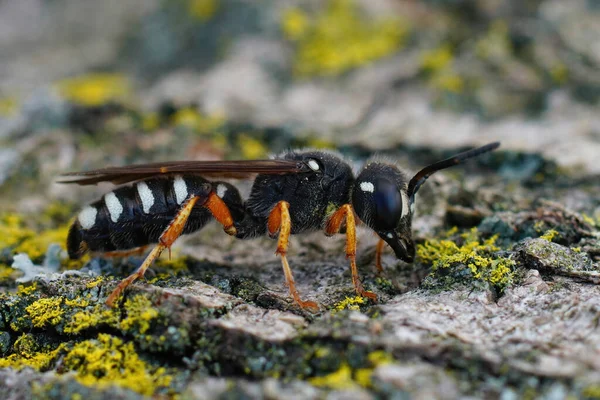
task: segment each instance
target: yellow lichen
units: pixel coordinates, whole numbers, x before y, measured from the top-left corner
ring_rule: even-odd
[[[335,76],[356,67],[370,63],[389,55],[401,48],[406,37],[408,29],[406,23],[397,17],[384,17],[370,21],[366,20],[352,0],[329,0],[323,13],[316,16],[311,16],[296,8],[292,8],[283,14],[281,25],[285,35],[296,44],[294,71],[298,76]]]
[[[283,16],[282,23],[282,29],[285,35],[288,39],[295,40],[300,39],[306,32],[310,26],[309,19],[308,15],[305,12],[298,8],[291,8],[286,10]]]
[[[505,63],[507,59],[510,59],[513,52],[512,46],[509,35],[509,28],[505,21],[497,20],[492,23],[487,33],[477,40],[475,47],[475,53],[481,58],[490,61]]]
[[[37,290],[37,282],[33,282],[32,284],[28,286],[22,285],[18,285],[17,291],[17,295],[20,296],[27,296],[33,293]]]
[[[219,0],[188,0],[188,12],[194,17],[202,21],[206,21],[213,17],[218,10],[219,6]]]
[[[158,317],[159,313],[152,305],[151,301],[143,295],[136,295],[126,300],[124,306],[126,313],[126,318],[122,319],[119,325],[122,330],[130,330],[135,327],[142,334],[146,332],[150,327],[151,322]]]
[[[64,347],[62,344],[55,349],[48,352],[40,351],[40,347],[31,334],[22,334],[15,342],[13,346],[14,353],[4,358],[0,358],[0,368],[4,368],[8,367],[19,370],[25,367],[29,367],[39,371],[48,369],[52,364]]]
[[[559,235],[560,234],[556,231],[557,230],[551,229],[547,231],[542,235],[541,234],[540,239],[543,239],[547,241],[552,242],[552,241],[555,237]]]
[[[63,297],[51,297],[49,298],[43,298],[36,301],[27,307],[26,310],[30,317],[34,327],[39,328],[46,326],[47,324],[51,325],[55,325],[61,322],[64,312],[61,306],[63,302]]]
[[[97,304],[92,310],[88,309],[77,312],[73,314],[65,326],[64,332],[68,334],[76,334],[84,330],[96,327],[99,325],[105,324],[111,326],[118,326],[118,315],[113,308],[108,309],[102,304]]]
[[[243,157],[247,159],[255,159],[263,157],[267,154],[268,148],[258,139],[254,138],[247,134],[240,134],[237,139],[237,142],[240,149]]]
[[[326,375],[309,378],[308,381],[313,385],[319,387],[324,387],[337,390],[352,389],[357,386],[352,377],[352,370],[349,365],[345,362],[343,362],[338,370]]]
[[[224,116],[220,114],[206,115],[199,113],[195,108],[189,107],[178,110],[171,118],[171,122],[173,125],[189,129],[201,134],[212,134],[224,125],[225,120]]]
[[[500,257],[496,257],[492,254],[500,250],[495,244],[497,236],[491,238],[486,240],[481,243],[478,239],[478,233],[475,227],[469,232],[462,235],[463,243],[460,247],[454,242],[450,240],[429,240],[424,243],[417,246],[417,254],[421,262],[432,265],[432,270],[435,271],[441,268],[449,268],[461,264],[465,265],[471,270],[472,276],[476,279],[486,281],[498,286],[503,287],[512,282],[513,274],[514,261],[508,258]]]
[[[149,113],[142,116],[141,126],[144,131],[152,131],[158,128],[160,124],[160,120],[159,117],[157,113]]]
[[[352,369],[347,362],[342,362],[338,370],[326,375],[307,379],[312,384],[319,387],[325,387],[340,390],[356,388],[358,385],[367,388],[372,387],[372,376],[375,369],[380,366],[392,363],[393,359],[391,355],[381,350],[376,350],[367,355],[368,365],[363,368]]]
[[[0,283],[3,283],[8,282],[15,278],[16,272],[18,272],[6,264],[0,263]]]
[[[164,368],[153,368],[139,358],[132,342],[125,343],[119,338],[106,334],[99,334],[96,340],[87,340],[76,344],[70,352],[64,357],[63,364],[66,370],[76,371],[75,379],[84,385],[102,389],[113,385],[123,387],[148,396],[153,395],[159,388],[166,388],[170,385],[172,378]]]
[[[5,98],[0,98],[0,116],[5,117],[11,117],[17,114],[18,107],[18,103],[16,99],[11,97],[3,97]]]
[[[98,276],[97,278],[91,281],[86,284],[86,288],[90,289],[95,287],[97,286],[104,281],[104,277],[102,276]]]
[[[428,72],[432,72],[441,70],[447,68],[452,62],[454,58],[450,45],[443,45],[441,47],[425,51],[421,55],[421,68]]]
[[[54,229],[50,229],[39,232],[28,228],[25,224],[25,220],[21,215],[11,214],[7,214],[0,218],[0,232],[3,232],[0,236],[0,249],[10,248],[13,253],[25,253],[33,260],[40,260],[44,255],[49,245],[55,243],[61,245],[64,249],[64,245],[70,225],[66,224]]]
[[[86,106],[98,106],[113,101],[122,100],[128,96],[131,91],[130,85],[127,79],[123,76],[119,74],[101,73],[97,73],[66,79],[57,83],[57,88],[60,94],[69,101]]]
[[[366,304],[367,300],[359,295],[354,297],[347,297],[343,300],[339,302],[334,305],[333,313],[347,309],[350,310],[360,310],[360,305]]]

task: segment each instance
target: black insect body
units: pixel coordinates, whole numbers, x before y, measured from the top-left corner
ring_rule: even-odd
[[[229,210],[240,219],[243,214],[243,202],[237,189],[227,182],[210,182],[198,176],[188,175],[178,175],[178,176],[147,179],[131,185],[120,187],[106,194],[99,200],[83,208],[69,230],[67,241],[67,248],[70,258],[77,259],[88,251],[119,254],[126,254],[131,250],[158,243],[161,236],[175,218],[183,203],[192,195],[208,199],[212,191],[227,204]],[[188,234],[199,230],[212,220],[211,211],[199,203],[192,209],[188,220],[180,234]]]
[[[410,179],[394,165],[376,161],[368,162],[355,179],[349,164],[335,153],[319,151],[289,151],[271,160],[239,161],[175,162],[110,168],[67,175],[80,177],[66,183],[93,184],[104,181],[119,183],[138,181],[134,186],[120,188],[83,210],[73,225],[68,239],[69,255],[76,258],[87,249],[98,251],[132,248],[152,243],[158,243],[137,271],[120,283],[106,301],[110,305],[131,282],[142,276],[153,261],[181,235],[200,229],[213,217],[222,225],[228,234],[245,239],[267,234],[278,239],[277,252],[281,258],[287,285],[295,302],[302,307],[314,309],[319,307],[315,302],[301,300],[286,258],[289,235],[322,229],[326,235],[333,235],[345,227],[346,241],[346,255],[350,262],[352,279],[357,294],[373,299],[377,296],[362,287],[356,266],[356,216],[380,237],[377,249],[378,261],[384,244],[389,244],[398,258],[407,262],[413,262],[415,251],[411,230],[414,195],[431,174],[497,148],[500,143],[491,143],[425,167]],[[221,182],[212,183],[202,178],[219,176],[246,178],[251,174],[257,174],[247,201],[243,205],[236,188]],[[154,202],[150,206],[151,201],[145,186],[150,190]],[[121,206],[115,206],[115,198]]]

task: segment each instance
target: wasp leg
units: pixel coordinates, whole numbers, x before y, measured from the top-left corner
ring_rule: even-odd
[[[382,259],[382,253],[384,248],[385,242],[381,239],[379,239],[377,244],[376,247],[376,252],[375,263],[378,275],[379,274],[383,274],[384,272],[381,261]]]
[[[119,250],[101,253],[103,257],[117,257],[138,256],[143,255],[148,246],[143,246],[139,247],[127,250]]]
[[[175,217],[159,238],[159,242],[149,254],[139,268],[133,274],[122,280],[109,296],[105,302],[109,307],[113,307],[115,301],[126,288],[137,279],[143,277],[146,271],[152,263],[165,249],[169,249],[175,241],[181,234],[190,215],[194,206],[201,197],[196,196],[191,196],[184,204]]]
[[[296,303],[302,308],[307,308],[318,311],[319,307],[317,303],[310,301],[302,301],[295,286],[294,278],[286,256],[289,242],[289,238],[291,231],[291,220],[289,212],[289,203],[284,201],[279,201],[270,213],[267,224],[269,235],[273,237],[279,232],[276,254],[281,256],[281,259],[287,286],[290,294]]]
[[[365,290],[360,281],[356,264],[356,227],[355,223],[354,212],[350,204],[345,204],[338,209],[329,219],[326,224],[325,231],[326,235],[332,235],[339,232],[340,228],[345,219],[346,225],[346,256],[350,261],[352,279],[355,290],[358,295],[369,298],[375,301],[377,300],[377,296],[375,293]]]
[[[233,236],[236,235],[237,231],[233,224],[234,224],[233,219],[230,212],[228,207],[223,201],[215,192],[211,192],[209,195],[207,200],[203,207],[207,208],[212,214],[215,219],[224,227],[224,231],[228,234]]]

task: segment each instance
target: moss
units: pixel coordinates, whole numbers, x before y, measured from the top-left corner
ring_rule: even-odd
[[[127,79],[119,74],[100,73],[80,76],[59,81],[56,86],[60,94],[70,102],[86,106],[98,106],[115,101],[122,100],[128,96],[131,91],[130,85]]]
[[[470,270],[472,278],[488,282],[501,289],[511,283],[513,279],[515,262],[509,258],[494,256],[501,249],[495,245],[497,235],[482,242],[479,241],[477,228],[473,228],[470,232],[461,235],[463,244],[458,246],[453,240],[429,240],[417,246],[417,255],[421,263],[430,264],[434,273],[439,270],[464,265]]]
[[[64,369],[75,371],[75,379],[84,385],[102,389],[113,385],[129,389],[145,395],[153,395],[160,389],[166,389],[171,384],[172,376],[168,375],[165,368],[154,368],[141,359],[135,350],[133,343],[125,343],[119,338],[106,334],[99,334],[97,339],[87,340],[76,344],[65,356],[63,362]]]
[[[27,307],[26,310],[34,327],[39,328],[45,327],[47,325],[55,325],[61,322],[64,312],[62,308],[63,301],[63,297],[51,297],[49,298],[43,298],[36,301]]]
[[[333,76],[338,75],[356,67],[370,63],[393,53],[401,48],[407,35],[408,29],[406,23],[396,17],[386,17],[370,21],[364,20],[357,6],[351,0],[330,0],[322,13],[313,17],[298,8],[290,8],[283,15],[281,25],[283,32],[288,39],[295,43],[296,49],[294,71],[298,76]]]
[[[343,300],[335,304],[332,311],[333,313],[348,309],[349,310],[360,310],[360,305],[367,304],[367,299],[363,297],[359,296],[353,297],[347,297]]]
[[[103,276],[98,276],[97,278],[87,283],[86,284],[86,288],[90,289],[96,287],[100,284],[105,280]]]

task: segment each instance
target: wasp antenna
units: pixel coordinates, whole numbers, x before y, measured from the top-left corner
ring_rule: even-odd
[[[420,187],[432,174],[436,172],[462,163],[472,158],[496,149],[500,146],[500,142],[494,142],[483,146],[460,153],[454,156],[427,166],[419,171],[409,182],[407,193],[412,204],[414,201],[414,196]]]

